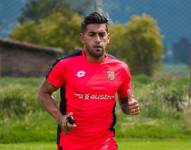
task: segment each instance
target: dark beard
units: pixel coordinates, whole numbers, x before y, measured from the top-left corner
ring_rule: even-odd
[[[93,57],[98,58],[102,57],[104,54],[104,50],[102,48],[101,52],[95,52],[91,50],[87,49],[87,51],[89,54],[90,55]]]

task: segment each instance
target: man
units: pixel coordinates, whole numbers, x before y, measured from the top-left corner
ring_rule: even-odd
[[[58,150],[117,150],[117,145],[114,138],[115,112],[115,106],[116,102],[115,98],[115,94],[118,93],[120,105],[124,113],[135,115],[139,113],[139,107],[137,101],[132,96],[132,92],[130,80],[131,78],[127,65],[111,56],[106,53],[106,47],[109,42],[108,21],[105,17],[96,12],[94,12],[87,16],[82,23],[81,28],[80,39],[84,46],[84,48],[80,51],[57,61],[48,74],[46,79],[41,86],[39,90],[39,98],[42,104],[45,108],[55,119],[59,123],[58,132]],[[59,110],[51,94],[59,88],[61,91],[61,98],[60,108]]]

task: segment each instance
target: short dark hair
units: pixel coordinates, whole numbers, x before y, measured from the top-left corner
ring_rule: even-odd
[[[101,13],[95,12],[92,13],[85,17],[82,23],[81,24],[81,32],[84,32],[86,29],[87,25],[92,24],[106,24],[106,29],[108,32],[108,20],[105,16],[100,14]]]

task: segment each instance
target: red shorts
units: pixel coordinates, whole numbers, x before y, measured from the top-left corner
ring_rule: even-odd
[[[113,136],[103,137],[99,137],[99,138],[95,136],[95,137],[88,139],[79,139],[79,142],[77,137],[77,139],[73,138],[62,138],[62,136],[61,136],[59,145],[58,143],[57,146],[57,150],[117,150],[118,148],[117,144],[116,143],[115,138]]]

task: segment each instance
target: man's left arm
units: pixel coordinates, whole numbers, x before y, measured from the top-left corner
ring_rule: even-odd
[[[133,97],[130,91],[130,90],[127,91],[127,96],[120,96],[119,94],[119,100],[120,106],[122,110],[125,114],[132,115],[138,115],[140,112],[140,110],[138,102],[134,96]]]
[[[128,67],[125,63],[125,67],[123,69],[122,76],[121,81],[122,79],[122,82],[118,90],[118,95],[119,101],[122,111],[126,114],[132,115],[136,115],[140,113],[140,110],[139,105],[137,99],[133,96],[133,92],[131,84],[131,75]]]

